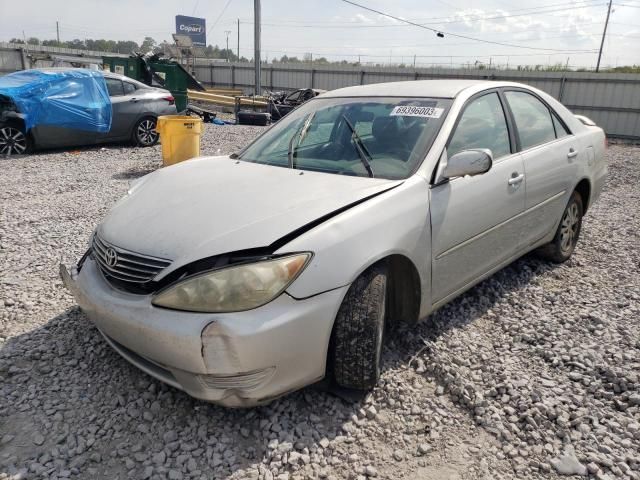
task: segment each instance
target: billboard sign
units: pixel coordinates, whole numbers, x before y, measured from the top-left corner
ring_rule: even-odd
[[[175,19],[176,21],[176,34],[181,35],[186,35],[190,37],[194,46],[206,47],[206,22],[204,18],[199,18],[181,15],[176,15]]]

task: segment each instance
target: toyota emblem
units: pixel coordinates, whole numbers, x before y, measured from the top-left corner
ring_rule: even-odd
[[[112,248],[107,248],[104,255],[107,266],[111,267],[115,267],[118,261],[118,256],[116,251]]]

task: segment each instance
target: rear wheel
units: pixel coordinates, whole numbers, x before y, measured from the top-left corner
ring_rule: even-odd
[[[137,146],[148,147],[155,145],[158,141],[159,135],[156,129],[157,123],[157,119],[152,117],[146,117],[139,120],[134,127],[133,134],[133,141]]]
[[[28,135],[21,129],[13,125],[0,125],[0,155],[9,155],[26,154],[30,152],[31,148],[31,143]]]
[[[386,305],[387,269],[382,265],[376,265],[365,271],[350,287],[337,314],[332,335],[332,342],[329,360],[333,370],[334,381],[342,387],[367,391],[375,386],[380,376],[381,354],[385,327]]]
[[[583,206],[582,199],[579,193],[574,191],[564,211],[559,225],[553,240],[548,244],[540,248],[538,252],[542,257],[550,260],[556,263],[560,263],[564,262],[570,258],[578,241],[581,229],[583,213]]]

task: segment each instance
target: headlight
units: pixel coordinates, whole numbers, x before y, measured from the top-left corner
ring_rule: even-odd
[[[158,293],[152,300],[153,305],[179,310],[214,313],[229,312],[248,310],[264,305],[277,297],[291,284],[304,268],[311,256],[310,252],[230,267],[205,273],[185,280]]]

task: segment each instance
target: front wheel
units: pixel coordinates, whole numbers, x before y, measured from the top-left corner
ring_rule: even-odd
[[[553,240],[548,244],[541,247],[538,251],[541,256],[556,263],[560,263],[564,262],[570,258],[576,246],[580,234],[583,214],[583,205],[581,195],[574,191],[564,211],[559,225]]]
[[[30,137],[18,127],[11,125],[0,125],[0,155],[17,155],[30,153],[31,147]]]
[[[333,370],[334,381],[342,387],[360,390],[369,390],[375,386],[380,376],[381,354],[385,326],[386,306],[387,271],[384,265],[376,265],[365,271],[350,287],[339,309],[334,326],[329,360]]]
[[[133,141],[135,145],[143,147],[149,147],[155,145],[159,139],[159,135],[156,129],[157,125],[157,119],[150,117],[146,117],[139,120],[134,127],[133,134]]]

